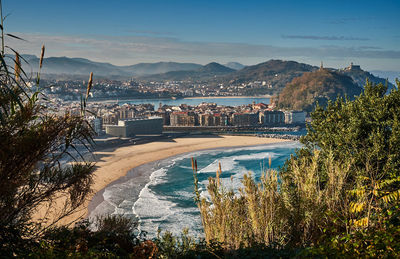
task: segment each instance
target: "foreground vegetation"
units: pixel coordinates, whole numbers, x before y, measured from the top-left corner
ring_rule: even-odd
[[[138,231],[136,222],[119,216],[108,216],[91,222],[83,221],[73,227],[63,226],[52,226],[28,223],[36,204],[31,205],[8,221],[1,220],[1,243],[0,252],[2,257],[77,258],[203,258],[318,257],[322,256],[337,257],[400,257],[400,177],[399,173],[400,159],[400,92],[395,88],[386,96],[386,86],[367,83],[364,92],[353,101],[341,99],[329,103],[325,108],[318,106],[312,114],[312,121],[308,126],[308,134],[300,139],[304,147],[296,152],[279,171],[267,169],[260,179],[254,179],[251,174],[245,175],[242,188],[237,192],[222,185],[220,179],[221,169],[217,170],[215,178],[210,178],[208,188],[209,200],[200,196],[197,185],[197,161],[192,162],[195,182],[195,201],[200,209],[205,236],[205,240],[195,240],[184,231],[178,238],[166,231],[153,240],[147,240],[145,234]],[[53,173],[41,179],[40,167],[31,167],[22,172],[29,176],[29,185],[22,181],[11,197],[1,193],[1,205],[6,209],[13,196],[17,204],[24,204],[20,199],[29,186],[33,186],[35,190],[42,190],[39,186],[58,183],[51,179],[61,179],[62,183],[71,183],[60,177],[86,179],[92,167],[87,164],[75,164],[76,169],[54,167]],[[43,121],[30,119],[40,124],[22,122],[23,127],[38,129]],[[18,105],[8,111],[15,118],[20,117],[15,112],[23,109]],[[21,104],[39,105],[28,98],[21,98]],[[2,168],[13,160],[8,158],[0,161]],[[77,204],[74,196],[70,196],[66,204]],[[45,160],[50,156],[45,156],[35,164],[43,165]],[[89,179],[85,188],[80,189],[83,196],[90,184]],[[12,132],[3,123],[2,132]],[[13,157],[24,156],[17,151]],[[5,176],[7,172],[2,169],[1,176]],[[42,200],[49,203],[49,197]],[[7,118],[7,114],[3,112],[3,118]],[[50,198],[56,193],[48,193]]]
[[[269,169],[257,180],[249,174],[244,177],[243,186],[238,193],[223,186],[220,181],[221,169],[217,170],[215,178],[210,178],[208,188],[209,200],[200,196],[197,185],[197,161],[192,162],[195,182],[195,201],[200,209],[205,236],[205,240],[195,240],[184,231],[178,238],[165,231],[153,240],[147,240],[145,234],[138,231],[136,222],[120,216],[107,216],[91,222],[84,221],[71,226],[56,225],[59,220],[77,210],[91,191],[93,164],[81,162],[63,166],[61,160],[67,156],[77,161],[80,157],[75,143],[91,144],[92,131],[85,118],[85,103],[92,85],[92,74],[89,80],[86,95],[82,100],[82,111],[80,115],[55,116],[50,114],[45,105],[46,97],[41,95],[39,71],[34,88],[27,85],[28,76],[23,72],[19,54],[10,48],[16,57],[5,56],[4,31],[1,25],[3,43],[0,57],[0,257],[65,258],[202,258],[319,257],[400,257],[400,102],[399,81],[396,88],[386,95],[387,86],[367,83],[363,93],[352,101],[339,98],[334,102],[329,102],[325,108],[317,106],[312,114],[312,121],[308,126],[308,133],[300,140],[305,146],[294,154],[279,171]],[[33,218],[38,209],[46,209],[53,217]],[[54,211],[53,206],[60,196],[64,196],[62,211]],[[41,69],[44,52],[43,47],[39,67]],[[74,156],[71,150],[77,151]]]
[[[318,106],[312,114],[312,121],[308,127],[308,134],[300,139],[304,147],[288,160],[280,171],[267,170],[257,182],[249,174],[244,177],[243,186],[238,195],[220,184],[220,169],[214,178],[210,178],[208,188],[211,199],[201,198],[196,191],[207,243],[218,242],[227,250],[247,248],[256,253],[260,251],[260,247],[273,249],[278,253],[300,256],[326,255],[330,256],[393,257],[400,257],[400,168],[400,91],[396,89],[385,95],[387,88],[382,85],[374,85],[367,82],[363,93],[353,101],[340,99],[334,102],[329,102],[326,108]],[[197,169],[194,162],[195,178]]]

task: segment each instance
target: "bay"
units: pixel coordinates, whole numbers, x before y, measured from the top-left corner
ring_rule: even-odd
[[[103,193],[104,200],[91,212],[91,216],[102,214],[119,214],[138,219],[140,230],[147,232],[149,238],[156,237],[158,229],[162,231],[168,230],[176,235],[180,234],[184,228],[188,228],[191,235],[201,237],[203,232],[199,212],[194,200],[193,172],[191,166],[191,158],[193,157],[197,160],[199,185],[201,196],[207,197],[207,186],[209,176],[214,177],[219,163],[221,163],[223,173],[221,177],[222,184],[237,191],[242,185],[243,176],[249,172],[257,180],[268,166],[269,156],[272,160],[271,169],[279,169],[294,151],[300,147],[300,142],[289,142],[246,147],[225,148],[192,152],[151,163],[131,170],[123,180],[106,187]],[[136,178],[137,174],[141,175],[145,174],[149,177]]]
[[[238,106],[252,104],[252,102],[270,104],[270,97],[239,97],[235,98],[225,97],[227,98],[221,97],[214,98],[210,97],[206,98],[194,98],[172,99],[137,99],[119,100],[117,101],[120,106],[126,103],[131,104],[146,104],[150,103],[154,106],[156,110],[160,104],[165,105],[178,106],[182,104],[188,104],[186,105],[196,106],[204,102],[207,103],[216,103],[217,105],[230,106]]]

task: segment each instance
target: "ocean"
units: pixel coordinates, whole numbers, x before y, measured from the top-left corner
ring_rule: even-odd
[[[191,166],[191,158],[193,157],[197,160],[199,185],[202,197],[207,197],[206,187],[210,176],[215,176],[220,161],[222,169],[221,180],[224,186],[238,190],[245,174],[251,172],[253,177],[259,178],[263,170],[268,167],[269,156],[272,160],[271,168],[278,169],[295,150],[301,146],[299,142],[288,142],[245,147],[237,147],[198,151],[184,154],[158,161],[135,168],[128,172],[127,176],[122,178],[108,186],[98,195],[102,195],[102,201],[93,208],[89,217],[107,214],[120,214],[138,219],[140,231],[147,231],[147,237],[151,238],[156,236],[158,229],[162,231],[167,230],[179,236],[184,228],[188,228],[191,235],[202,236],[202,229],[199,211],[194,201],[194,195],[193,172]]]

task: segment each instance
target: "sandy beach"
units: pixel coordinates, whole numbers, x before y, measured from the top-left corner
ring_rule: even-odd
[[[126,175],[128,171],[134,168],[148,163],[184,153],[201,150],[225,147],[244,146],[250,146],[288,141],[286,140],[267,138],[260,138],[253,136],[228,136],[206,135],[199,135],[197,136],[191,136],[172,139],[165,139],[145,144],[120,147],[107,149],[100,151],[94,152],[92,159],[96,164],[96,168],[94,172],[94,182],[92,186],[93,192],[88,198],[79,211],[63,219],[59,224],[67,224],[88,216],[88,206],[93,196],[111,183]]]

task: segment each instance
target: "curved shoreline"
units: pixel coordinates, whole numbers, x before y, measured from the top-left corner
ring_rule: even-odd
[[[81,207],[79,211],[61,220],[58,224],[68,224],[84,218],[89,215],[89,205],[96,196],[98,198],[107,186],[120,179],[127,176],[128,172],[140,166],[168,158],[185,153],[196,151],[229,147],[252,146],[275,143],[288,142],[292,142],[287,140],[267,138],[260,138],[253,136],[230,136],[208,135],[197,135],[185,137],[157,141],[145,144],[120,147],[116,147],[94,152],[94,160],[96,163],[96,168],[94,172],[94,182],[92,186],[92,193]]]
[[[189,155],[190,154],[195,154],[201,152],[210,151],[210,152],[214,151],[223,150],[228,147],[219,147],[217,148],[199,150],[195,150],[179,154],[159,160],[156,160],[133,168],[127,172],[125,176],[123,176],[112,182],[105,187],[94,195],[89,203],[88,207],[88,211],[87,218],[92,217],[100,216],[101,214],[97,212],[98,206],[101,205],[100,210],[108,210],[103,203],[104,201],[104,197],[103,195],[106,189],[111,188],[115,185],[127,182],[134,179],[137,184],[134,188],[135,188],[130,195],[133,201],[137,201],[143,188],[151,181],[151,177],[154,172],[155,171],[166,166],[170,163],[170,160],[174,160],[176,158]],[[260,144],[248,146],[232,146],[229,148],[236,148],[255,147],[268,145],[272,145],[278,143],[285,143],[289,144],[296,143],[296,141],[292,140],[281,142],[273,142],[264,144]]]

